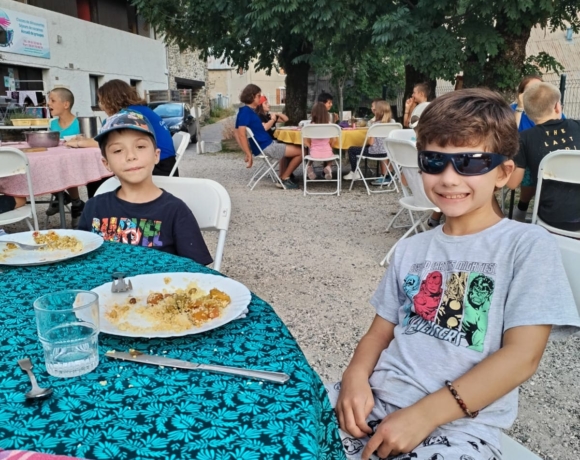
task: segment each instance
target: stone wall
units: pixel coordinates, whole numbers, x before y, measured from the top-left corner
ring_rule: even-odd
[[[181,52],[176,45],[168,45],[167,48],[169,79],[169,89],[177,89],[175,77],[201,81],[205,82],[205,86],[194,89],[194,98],[193,105],[201,107],[202,111],[202,119],[209,117],[210,108],[209,95],[209,87],[207,63],[199,57],[199,51],[188,51]]]

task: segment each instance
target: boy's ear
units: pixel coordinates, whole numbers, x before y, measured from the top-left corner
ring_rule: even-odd
[[[102,159],[102,162],[105,167],[109,172],[113,172],[110,167],[108,161],[106,157],[102,156],[101,161]]]
[[[155,164],[158,164],[160,160],[160,154],[161,152],[159,148],[157,148],[155,152],[156,156]]]
[[[498,175],[496,181],[496,187],[501,188],[505,186],[512,174],[515,170],[515,162],[510,159],[501,164],[498,168]]]

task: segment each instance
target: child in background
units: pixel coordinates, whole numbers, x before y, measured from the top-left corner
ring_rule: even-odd
[[[333,153],[331,145],[333,138],[325,139],[314,139],[304,138],[304,145],[309,147],[309,155],[313,158],[318,158],[323,159],[332,157]],[[311,124],[329,124],[329,114],[324,103],[318,102],[313,106],[311,114]],[[332,162],[325,162],[324,170],[324,178],[327,180],[332,180]],[[315,180],[317,176],[313,168],[312,164],[310,164],[307,169],[307,175],[310,180]],[[337,174],[341,174],[339,170]]]
[[[536,372],[553,325],[580,327],[580,321],[555,239],[538,225],[527,225],[504,218],[493,193],[506,184],[514,170],[514,157],[518,148],[517,128],[512,111],[500,94],[478,88],[452,92],[439,97],[426,108],[417,131],[418,161],[427,197],[446,214],[446,224],[398,242],[390,265],[371,301],[376,311],[374,321],[358,346],[341,382],[327,387],[331,401],[335,406],[348,459],[407,458],[417,460],[501,460],[500,430],[509,428],[517,416],[517,388]],[[550,276],[538,276],[539,267]]]
[[[264,128],[268,133],[272,139],[275,139],[274,134],[276,128],[275,125],[280,122],[281,123],[288,121],[288,117],[282,113],[270,112],[270,105],[268,100],[265,96],[261,96],[256,112],[262,122]]]
[[[351,168],[351,172],[344,176],[343,179],[348,180],[357,180],[361,179],[360,173],[356,169],[358,158],[365,148],[365,156],[383,158],[386,156],[386,149],[384,143],[384,138],[377,138],[369,137],[367,140],[367,147],[349,147],[348,152]],[[371,121],[374,123],[389,123],[393,122],[391,109],[389,104],[383,100],[375,100],[370,107],[375,116]],[[387,161],[380,161],[381,174],[385,176],[387,169]],[[381,177],[371,183],[373,185],[382,185],[384,177]],[[391,179],[388,175],[385,180],[385,183],[389,183]]]
[[[51,120],[50,125],[50,131],[59,131],[61,140],[65,137],[79,135],[80,133],[80,127],[77,118],[72,114],[71,110],[74,104],[74,96],[72,92],[65,88],[55,88],[49,94],[48,106],[53,117],[58,117]],[[80,199],[78,187],[73,187],[68,189],[64,196],[65,204],[71,203],[71,210],[72,228],[76,227],[80,216],[84,208],[85,203]],[[53,199],[50,205],[46,211],[47,216],[51,216],[59,212],[59,206],[55,196],[53,194]]]
[[[88,201],[79,224],[79,229],[99,234],[107,241],[150,247],[169,253],[189,258],[203,265],[211,263],[212,259],[206,246],[196,220],[191,211],[183,201],[156,186],[152,178],[153,169],[159,161],[160,155],[151,123],[139,112],[126,110],[111,116],[107,119],[99,135],[94,138],[100,145],[104,166],[119,179],[121,185],[117,190],[95,196]]]

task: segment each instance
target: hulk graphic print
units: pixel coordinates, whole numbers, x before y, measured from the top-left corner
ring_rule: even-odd
[[[494,289],[495,264],[489,264],[464,261],[454,261],[436,262],[426,261],[425,263],[413,265],[403,282],[402,289],[406,296],[406,301],[403,307],[405,314],[403,325],[405,334],[423,333],[458,346],[462,346],[479,352],[483,352],[488,323],[488,317]]]

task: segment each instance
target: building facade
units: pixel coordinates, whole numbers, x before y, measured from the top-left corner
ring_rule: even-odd
[[[166,48],[162,41],[156,39],[151,27],[139,17],[127,0],[0,0],[0,96],[9,95],[22,102],[22,92],[32,99],[34,95],[38,101],[25,101],[40,104],[43,96],[54,87],[65,87],[71,90],[76,98],[73,113],[83,116],[99,113],[96,91],[99,86],[111,79],[121,79],[131,84],[143,95],[145,90],[167,89],[169,85]]]

